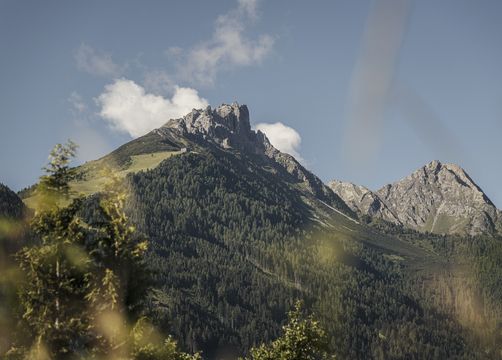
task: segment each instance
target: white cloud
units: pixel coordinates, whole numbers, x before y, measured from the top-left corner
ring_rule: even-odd
[[[299,133],[294,129],[279,122],[274,123],[260,123],[253,127],[257,130],[259,130],[265,134],[273,146],[282,152],[287,153],[295,157],[298,161],[304,161],[299,153],[299,149],[301,142],[301,137]]]
[[[168,73],[163,70],[150,70],[143,68],[144,78],[141,85],[131,80],[123,78],[118,79],[130,63],[120,65],[114,62],[110,54],[98,52],[86,44],[82,44],[76,52],[75,57],[79,69],[95,75],[115,78],[95,100],[99,108],[98,115],[108,123],[114,130],[127,133],[133,137],[138,137],[155,128],[161,126],[170,119],[182,117],[194,108],[205,108],[209,102],[200,96],[195,89],[176,85],[185,82],[190,82],[202,85],[209,85],[214,83],[217,74],[222,70],[238,66],[248,66],[260,63],[270,52],[274,43],[273,37],[265,33],[253,39],[246,35],[247,26],[258,19],[257,5],[259,0],[237,0],[237,7],[217,17],[213,33],[208,40],[186,50],[178,47],[169,47],[164,54],[176,64],[178,73]],[[78,112],[80,106],[77,97],[71,97],[70,101]]]
[[[146,92],[144,88],[131,80],[125,79],[119,79],[111,84],[105,86],[105,90],[96,100],[101,109],[99,115],[110,124],[112,128],[118,131],[127,133],[133,137],[137,137],[143,135],[153,129],[161,126],[169,120],[174,118],[178,118],[188,113],[194,108],[205,108],[208,104],[206,99],[199,97],[198,93],[195,89],[183,87],[175,86],[173,96],[169,99],[161,96]]]
[[[78,69],[94,75],[106,77],[117,77],[124,71],[124,67],[117,64],[113,61],[111,55],[107,53],[98,53],[91,47],[82,43],[75,53],[75,58]]]
[[[179,70],[181,78],[202,85],[210,85],[214,83],[217,73],[224,68],[230,68],[236,66],[248,66],[261,63],[270,52],[274,43],[274,38],[268,34],[264,34],[255,39],[248,38],[245,33],[247,24],[257,19],[257,0],[238,0],[238,7],[218,17],[215,24],[215,29],[211,39],[196,46],[186,52],[182,52],[179,48],[175,48],[179,59]],[[169,53],[173,52],[172,48]]]

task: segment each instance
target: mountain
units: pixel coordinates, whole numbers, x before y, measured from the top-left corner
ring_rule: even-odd
[[[18,195],[4,184],[0,183],[0,219],[4,219],[19,220],[23,217],[25,209],[24,203]]]
[[[385,220],[395,224],[401,224],[400,220],[377,194],[365,187],[348,182],[344,182],[336,180],[333,180],[327,184],[354,212],[369,216],[372,218],[377,218]]]
[[[158,327],[176,338],[184,349],[192,351],[202,350],[206,359],[236,358],[252,346],[278,337],[286,314],[297,299],[303,300],[307,309],[315,311],[327,333],[330,349],[341,359],[456,358],[461,359],[496,358],[499,350],[498,326],[502,319],[501,293],[500,238],[481,237],[473,241],[460,237],[425,234],[398,226],[387,231],[363,224],[355,215],[350,201],[345,202],[291,156],[280,152],[272,146],[264,134],[251,129],[248,108],[243,105],[234,104],[192,111],[182,118],[169,120],[164,126],[126,144],[100,159],[86,163],[77,169],[78,177],[71,185],[75,192],[87,195],[100,192],[105,179],[101,169],[112,166],[129,184],[128,216],[142,235],[149,239],[148,263],[155,278],[155,289],[146,300],[147,311]],[[96,196],[90,196],[82,212],[85,221],[92,221]],[[24,202],[36,201],[28,191]]]
[[[391,185],[384,186],[377,193],[389,206],[395,212],[402,223],[418,230],[442,233],[466,233],[472,235],[484,233],[493,233],[496,229],[496,224],[500,215],[498,210],[475,182],[469,176],[464,170],[457,165],[433,161],[407,177]]]
[[[326,211],[330,212],[334,209],[350,217],[356,216],[338,196],[316,176],[309,171],[292,156],[281,152],[273,147],[263,132],[251,130],[248,106],[234,103],[230,105],[224,104],[214,109],[209,106],[204,109],[194,109],[182,118],[168,120],[165,125],[127,143],[100,159],[86,163],[77,169],[77,180],[70,185],[75,193],[89,195],[100,191],[106,179],[103,170],[106,166],[114,168],[118,174],[125,177],[129,174],[154,169],[163,161],[171,157],[191,153],[199,153],[211,148],[232,154],[243,154],[268,172],[294,187],[314,206],[322,207]],[[35,206],[36,197],[33,191],[28,191],[23,195],[26,205]]]
[[[203,110],[194,110],[182,118],[171,120],[164,126],[153,131],[162,138],[176,136],[187,139],[199,145],[213,144],[223,149],[242,151],[249,155],[256,155],[261,162],[272,167],[278,175],[288,174],[289,180],[297,183],[305,190],[317,198],[347,213],[352,213],[339,197],[317,177],[302,166],[293,156],[281,152],[272,146],[265,134],[260,131],[255,131],[251,129],[248,109],[246,105],[240,105],[234,102],[232,105],[224,104],[214,109],[209,106]]]
[[[492,234],[498,231],[501,214],[487,196],[462,168],[454,164],[433,161],[401,180],[392,184],[387,185],[375,192],[352,184],[335,181],[330,183],[330,187],[354,210],[374,218],[379,218],[395,224],[400,224],[416,230],[442,234],[467,234],[471,235]]]

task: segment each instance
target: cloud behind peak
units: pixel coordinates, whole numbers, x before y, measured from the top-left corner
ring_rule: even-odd
[[[131,80],[122,78],[114,81],[113,83],[106,85],[104,91],[96,100],[100,110],[99,115],[109,124],[111,128],[119,132],[127,133],[132,137],[138,137],[143,135],[153,129],[161,126],[169,120],[174,118],[178,118],[189,112],[194,108],[203,108],[208,105],[208,101],[198,95],[197,91],[191,88],[175,86],[173,96],[169,98],[146,92],[144,88]]]
[[[260,123],[254,126],[255,130],[259,130],[265,134],[273,146],[282,152],[287,153],[295,157],[298,161],[302,162],[304,161],[299,152],[301,141],[301,137],[299,133],[294,129],[280,122],[274,123]]]

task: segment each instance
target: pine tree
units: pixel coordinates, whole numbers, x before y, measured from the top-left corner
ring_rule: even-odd
[[[20,304],[22,309],[22,317],[34,340],[37,347],[44,346],[57,357],[63,357],[86,345],[87,337],[86,331],[89,325],[84,313],[86,308],[84,299],[85,291],[86,272],[89,265],[85,250],[82,245],[87,231],[86,226],[77,215],[82,203],[81,199],[76,200],[65,208],[59,208],[59,201],[69,199],[69,184],[75,173],[68,165],[76,154],[77,145],[69,140],[65,145],[57,144],[50,153],[48,166],[44,167],[46,174],[41,176],[37,191],[41,203],[30,225],[31,230],[39,244],[21,249],[17,255],[25,280],[19,291]]]
[[[75,201],[68,208],[47,211],[35,217],[32,222],[31,229],[40,239],[40,244],[22,249],[17,255],[25,280],[19,291],[20,304],[23,312],[22,317],[31,333],[37,346],[45,345],[57,358],[64,358],[66,354],[70,354],[85,347],[88,340],[87,330],[89,326],[88,318],[85,313],[87,306],[84,298],[86,291],[86,276],[90,263],[81,244],[86,232],[85,228],[80,220],[76,215],[80,205],[80,201]]]
[[[70,163],[76,155],[78,145],[69,139],[66,144],[56,144],[49,154],[49,163],[43,169],[46,174],[40,177],[40,181],[36,191],[39,201],[37,211],[49,210],[57,207],[60,202],[69,199],[70,193],[70,181],[74,179],[75,175],[75,169],[70,167]]]

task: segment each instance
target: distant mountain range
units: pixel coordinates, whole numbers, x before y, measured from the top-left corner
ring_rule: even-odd
[[[326,185],[316,176],[299,163],[293,156],[279,151],[273,147],[263,132],[251,130],[248,107],[235,103],[230,105],[224,104],[216,108],[195,109],[184,117],[170,120],[163,126],[122,146],[103,158],[80,167],[80,180],[74,183],[75,192],[87,194],[97,192],[102,184],[99,171],[105,164],[115,166],[123,175],[153,168],[171,156],[210,146],[229,151],[238,151],[251,156],[286,181],[293,183],[313,202],[321,202],[338,210],[351,217],[365,216],[374,219],[378,219],[419,231],[443,234],[464,234],[473,235],[498,233],[502,228],[502,214],[479,187],[461,167],[453,164],[444,164],[435,160],[419,169],[401,180],[375,191],[352,183],[333,180]]]
[[[462,169],[454,165],[434,161],[405,178],[374,192],[361,186],[334,180],[326,185],[292,156],[276,150],[262,132],[251,130],[248,107],[234,103],[192,111],[181,118],[168,120],[165,125],[125,144],[106,156],[78,167],[77,177],[70,186],[75,193],[90,195],[100,192],[105,181],[104,167],[112,167],[129,182],[131,192],[127,209],[131,220],[150,240],[149,261],[156,275],[157,289],[147,303],[159,326],[176,337],[187,350],[202,350],[208,359],[218,359],[227,354],[240,354],[251,345],[277,337],[286,312],[298,297],[318,314],[330,337],[330,345],[341,358],[365,359],[414,358],[495,358],[498,347],[497,332],[502,322],[500,248],[500,212]],[[25,204],[32,206],[37,200],[35,191],[27,190],[20,194]],[[92,215],[92,200],[85,214]]]
[[[238,149],[249,153],[268,157],[274,164],[282,167],[297,180],[301,182],[310,193],[319,199],[346,211],[346,207],[339,201],[339,196],[354,212],[375,217],[421,231],[450,234],[454,233],[476,235],[484,233],[493,233],[498,230],[502,215],[483,192],[459,166],[452,164],[443,164],[438,161],[433,161],[402,180],[374,192],[360,186],[333,181],[329,185],[335,195],[313,174],[307,170],[292,156],[281,152],[274,148],[262,132],[250,130],[249,112],[246,106],[234,104],[221,106],[213,110],[209,107],[203,110],[194,110],[183,118],[169,121],[165,126],[155,131],[159,136],[198,137],[215,144],[225,149]]]

